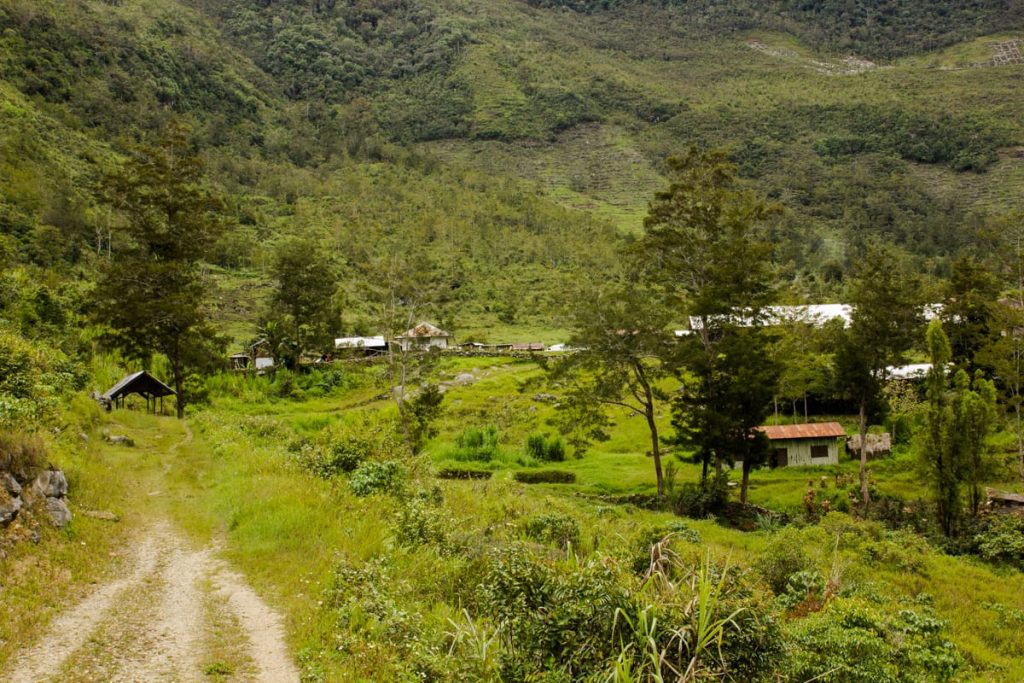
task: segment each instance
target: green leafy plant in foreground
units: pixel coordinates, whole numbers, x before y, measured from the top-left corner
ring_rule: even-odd
[[[719,616],[721,599],[725,589],[728,569],[722,570],[716,582],[711,567],[710,555],[705,555],[701,565],[688,579],[688,587],[692,597],[683,610],[684,624],[661,629],[656,615],[658,572],[652,562],[652,572],[642,594],[647,598],[632,615],[621,609],[616,611],[613,629],[619,636],[620,652],[605,680],[611,683],[630,681],[693,681],[704,677],[719,675],[725,668],[722,646],[728,628],[737,626],[736,618],[743,609],[736,609],[726,616]]]

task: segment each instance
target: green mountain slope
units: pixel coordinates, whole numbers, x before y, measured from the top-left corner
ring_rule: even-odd
[[[661,160],[690,146],[726,146],[749,182],[790,209],[776,228],[782,271],[794,284],[794,296],[833,296],[832,276],[845,267],[850,246],[878,234],[917,255],[922,268],[940,272],[951,255],[969,246],[983,214],[1020,208],[1024,119],[1020,64],[991,65],[991,56],[1023,35],[1024,11],[1015,3],[729,3],[440,0],[309,0],[253,3],[244,0],[0,1],[0,224],[7,261],[89,270],[90,253],[103,248],[109,220],[96,195],[97,182],[133,141],[154,136],[172,119],[185,119],[238,225],[215,257],[224,289],[220,299],[230,330],[250,330],[260,308],[259,286],[274,241],[287,234],[312,234],[330,248],[351,280],[353,326],[361,317],[358,262],[391,249],[421,247],[454,275],[464,328],[479,332],[499,324],[552,325],[550,301],[558,279],[611,268],[610,247],[618,236],[638,230],[650,195],[663,184]]]

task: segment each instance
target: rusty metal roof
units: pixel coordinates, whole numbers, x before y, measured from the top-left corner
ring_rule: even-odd
[[[757,428],[767,435],[770,440],[784,440],[841,437],[847,436],[842,426],[836,422],[814,423],[788,425],[776,425],[762,426]]]

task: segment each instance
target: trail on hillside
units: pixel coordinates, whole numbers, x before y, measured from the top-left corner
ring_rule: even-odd
[[[170,681],[187,683],[210,680],[211,667],[221,681],[254,681],[260,683],[286,683],[299,680],[299,672],[288,655],[281,618],[253,591],[244,578],[215,556],[213,547],[195,549],[167,520],[156,521],[135,535],[134,547],[128,549],[129,560],[122,576],[96,589],[89,597],[57,616],[37,644],[15,655],[10,662],[11,670],[0,678],[11,683],[71,680],[122,683]],[[170,453],[192,440],[188,429],[184,440],[170,449]]]

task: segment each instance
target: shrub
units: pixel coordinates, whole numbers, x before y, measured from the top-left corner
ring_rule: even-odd
[[[394,523],[395,538],[400,545],[407,547],[416,547],[429,544],[443,545],[446,541],[447,535],[442,516],[437,509],[429,507],[425,501],[417,499],[413,499],[399,509]]]
[[[808,618],[794,621],[790,632],[791,656],[790,677],[795,680],[848,681],[852,683],[894,683],[906,681],[949,681],[963,665],[963,660],[954,645],[942,636],[947,625],[927,611],[920,613],[904,609],[895,615],[885,615],[863,601],[841,598],[832,601],[823,611]]]
[[[510,647],[501,680],[571,680],[537,675],[554,670],[585,672],[599,671],[619,650],[611,628],[618,610],[632,612],[629,594],[616,580],[610,568],[598,559],[593,559],[569,571],[560,571],[555,567],[540,562],[521,546],[512,546],[498,551],[488,559],[483,578],[476,591],[476,598],[482,610],[496,622],[504,622]]]
[[[1015,565],[1019,568],[1024,569],[1024,519],[1014,515],[1003,515],[995,514],[986,517],[981,530],[975,534],[973,540],[979,554],[989,561],[1007,562]]]
[[[703,518],[709,515],[719,513],[723,511],[728,500],[728,480],[726,476],[709,479],[705,482],[683,484],[674,494],[671,501],[674,511],[678,514],[695,518]]]
[[[343,473],[351,473],[368,460],[387,461],[395,460],[405,452],[398,439],[394,423],[384,421],[365,420],[356,425],[340,424],[332,425],[330,429],[322,429],[321,433],[309,439],[303,439],[297,447],[301,464],[315,475],[327,479]]]
[[[678,521],[663,525],[642,527],[627,546],[629,554],[628,561],[634,573],[638,575],[644,575],[651,569],[652,563],[657,557],[654,546],[661,543],[662,548],[667,546],[670,552],[674,554],[674,541],[679,540],[690,543],[699,544],[701,540],[700,534],[687,526],[684,522]]]
[[[353,472],[349,481],[349,487],[354,494],[360,497],[378,493],[398,493],[404,484],[405,472],[400,463],[393,461],[367,461],[359,465]]]
[[[548,483],[573,483],[577,480],[575,473],[561,470],[539,470],[537,471],[518,471],[513,474],[514,479],[519,482],[525,484]]]
[[[754,566],[755,570],[777,595],[784,594],[791,575],[811,569],[812,563],[806,549],[806,540],[801,532],[795,528],[787,527],[774,535],[758,558]]]
[[[560,462],[565,460],[565,445],[561,437],[557,436],[549,438],[544,433],[533,433],[528,438],[526,444],[526,453],[539,461]]]
[[[701,537],[698,531],[691,528],[683,521],[675,521],[669,523],[666,527],[668,533],[688,543],[697,544],[701,544]]]
[[[271,438],[279,436],[282,432],[282,425],[276,420],[268,416],[250,416],[244,419],[240,425],[240,430],[247,435],[262,438]]]
[[[580,526],[576,519],[562,513],[549,513],[536,516],[526,521],[523,528],[527,536],[543,543],[553,544],[563,548],[568,543],[575,547],[579,545],[580,539]]]
[[[284,368],[275,371],[275,376],[272,385],[272,390],[273,394],[281,398],[301,398],[302,391],[297,381],[294,373]]]
[[[461,480],[476,479],[481,480],[486,479],[490,479],[493,473],[487,470],[468,469],[456,468],[444,468],[437,471],[435,476],[442,479],[452,479]]]

